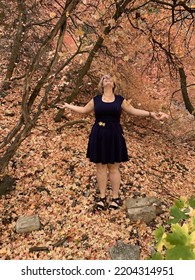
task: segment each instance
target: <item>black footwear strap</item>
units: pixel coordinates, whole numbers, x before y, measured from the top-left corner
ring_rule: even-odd
[[[122,207],[122,202],[120,198],[119,197],[117,198],[112,198],[111,203],[113,202],[117,205],[114,205],[110,204],[109,207],[111,209],[118,209],[121,205]]]
[[[103,198],[99,197],[96,199],[96,203],[95,208],[99,210],[105,210],[107,207],[106,197]],[[99,204],[99,203],[103,203],[104,204]]]

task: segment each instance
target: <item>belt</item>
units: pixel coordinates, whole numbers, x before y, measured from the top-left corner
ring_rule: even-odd
[[[120,126],[120,122],[116,121],[105,121],[107,122],[99,121],[94,122],[100,126],[104,127],[108,125],[113,125],[116,124],[114,125],[119,124]]]
[[[106,123],[104,122],[100,122],[102,121],[98,122],[98,125],[101,126],[105,127]]]
[[[120,122],[116,121],[105,121],[107,122],[100,121],[96,121],[95,124],[101,127],[106,127],[110,125],[112,126],[113,125],[118,125],[116,127],[118,131],[119,128],[119,134],[120,132],[123,136],[123,131],[121,127]]]

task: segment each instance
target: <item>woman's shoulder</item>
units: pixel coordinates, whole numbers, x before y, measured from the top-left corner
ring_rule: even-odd
[[[93,97],[94,101],[95,101],[101,98],[101,94],[98,94]]]
[[[118,100],[122,102],[124,99],[124,97],[122,95],[118,94],[115,95],[115,96]]]
[[[115,94],[115,96],[117,96],[121,98],[121,97],[124,98],[121,94]]]

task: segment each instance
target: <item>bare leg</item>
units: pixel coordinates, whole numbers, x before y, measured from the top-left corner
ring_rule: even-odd
[[[103,198],[104,198],[106,194],[107,180],[107,166],[108,165],[99,163],[97,164],[96,165],[96,173],[98,186],[100,193],[100,197]]]
[[[113,194],[113,198],[118,198],[119,194],[120,183],[121,181],[121,176],[119,170],[119,163],[116,163],[112,164],[108,164],[109,173],[109,177],[112,187]]]

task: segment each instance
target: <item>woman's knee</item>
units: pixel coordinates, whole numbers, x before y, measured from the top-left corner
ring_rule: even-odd
[[[118,173],[119,171],[119,164],[117,163],[113,163],[115,164],[108,164],[108,167],[109,173],[113,174],[114,173]]]
[[[108,165],[99,163],[95,165],[97,166],[96,167],[97,173],[104,174],[102,173],[107,173],[107,166]]]

